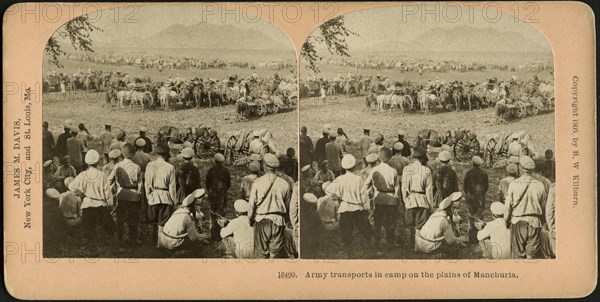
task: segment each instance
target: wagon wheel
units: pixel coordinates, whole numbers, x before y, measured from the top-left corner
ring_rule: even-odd
[[[521,104],[517,109],[517,113],[516,111],[517,117],[522,118],[526,116],[527,114],[527,110],[526,106]]]
[[[230,136],[228,140],[227,141],[224,152],[225,159],[225,163],[229,165],[233,164],[237,158],[237,156],[235,148],[237,144],[238,138],[234,136]]]
[[[197,157],[201,159],[204,159],[212,157],[219,150],[215,150],[214,146],[211,145],[211,143],[206,137],[200,136],[194,140],[194,151]]]
[[[492,138],[487,142],[484,150],[484,160],[488,165],[489,167],[493,166],[493,165],[495,161],[494,154],[494,150],[497,144],[496,140]]]
[[[267,108],[262,104],[258,104],[260,105],[257,105],[256,113],[261,116],[263,116],[267,114]]]
[[[538,104],[534,104],[532,107],[531,114],[535,116],[536,115],[539,113],[539,109]]]
[[[462,162],[467,161],[472,157],[471,153],[472,153],[470,146],[461,140],[455,144],[453,149],[454,157],[458,160]]]

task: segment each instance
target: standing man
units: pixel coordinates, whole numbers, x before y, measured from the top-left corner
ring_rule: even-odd
[[[498,187],[498,196],[499,202],[504,203],[505,201],[506,194],[508,190],[508,185],[509,187],[510,183],[516,179],[518,172],[518,168],[516,164],[512,163],[511,163],[506,166],[506,170],[508,174],[508,176],[500,180]]]
[[[275,170],[279,167],[279,161],[275,155],[268,153],[264,157],[264,164],[265,174],[257,179],[254,183],[250,194],[248,215],[250,220],[250,225],[254,227],[255,256],[260,259],[269,258],[277,258],[281,257],[284,239],[285,223],[292,191],[289,185],[286,181],[275,174]]]
[[[409,231],[409,237],[410,242],[415,242],[415,237],[427,220],[430,214],[434,212],[436,208],[433,199],[433,183],[431,170],[426,166],[428,159],[425,148],[420,147],[416,147],[412,155],[414,162],[404,168],[402,174],[401,187],[405,210],[405,223],[408,228],[413,227]]]
[[[67,139],[67,152],[69,156],[69,161],[71,166],[75,168],[77,174],[81,173],[83,169],[83,153],[84,149],[82,141],[77,137],[78,133],[78,127],[71,127],[71,137]]]
[[[339,199],[340,203],[338,211],[340,213],[339,224],[343,246],[343,251],[347,256],[351,256],[352,249],[351,245],[354,237],[353,234],[355,227],[359,231],[366,240],[369,247],[371,247],[372,239],[372,228],[368,219],[370,206],[369,202],[364,190],[364,182],[362,178],[354,173],[356,162],[355,156],[348,154],[342,158],[342,166],[347,172],[334,180],[334,184],[337,183],[331,191],[332,195]]]
[[[176,176],[178,184],[178,199],[176,205],[187,196],[193,193],[195,190],[200,189],[201,185],[201,177],[200,172],[197,168],[192,161],[194,154],[193,150],[189,147],[183,149],[181,153],[183,160],[183,162],[176,171]]]
[[[394,154],[389,161],[388,164],[397,171],[398,175],[401,176],[404,168],[405,167],[410,164],[410,160],[402,155],[402,150],[404,149],[404,145],[400,142],[396,142],[393,146],[393,152]]]
[[[254,154],[260,155],[261,160],[264,154],[264,147],[263,143],[260,139],[260,134],[258,131],[254,131],[253,135],[253,139],[250,143],[248,149],[251,155]]]
[[[145,187],[145,174],[146,168],[148,163],[152,161],[152,157],[147,153],[144,152],[144,149],[146,142],[144,139],[138,138],[135,142],[136,151],[133,157],[132,156],[132,161],[140,167],[141,171],[141,177],[142,187]],[[141,195],[141,203],[142,222],[147,222],[147,210],[148,206],[147,202],[147,198],[145,190],[142,190]]]
[[[404,146],[402,150],[401,155],[407,158],[411,155],[411,147],[409,143],[405,140],[406,132],[403,130],[399,130],[398,135],[398,142],[401,142]]]
[[[96,238],[96,227],[100,224],[108,236],[112,236],[114,232],[114,222],[107,207],[112,204],[109,185],[106,175],[97,169],[97,165],[100,157],[96,150],[91,150],[86,154],[85,161],[88,166],[87,170],[79,174],[69,185],[69,190],[73,191],[78,196],[82,198],[82,202],[81,206],[84,232],[84,237],[87,243]]]
[[[220,239],[220,227],[216,222],[219,215],[224,216],[227,203],[227,192],[231,185],[231,179],[229,170],[222,165],[225,159],[221,153],[217,153],[214,157],[215,165],[208,170],[206,178],[206,188],[211,210],[211,232],[212,240],[216,241]]]
[[[70,120],[66,120],[64,124],[64,132],[59,135],[56,142],[56,155],[57,155],[59,159],[64,157],[64,156],[68,155],[67,144],[67,140],[71,137],[71,133],[72,123]]]
[[[247,175],[242,178],[241,185],[241,198],[247,201],[249,199],[252,187],[255,180],[259,177],[258,175],[260,167],[260,165],[257,161],[253,161],[248,164],[248,168],[250,172],[251,173]]]
[[[141,168],[131,160],[135,152],[135,147],[127,142],[122,149],[123,160],[117,163],[108,177],[108,181],[111,186],[116,185],[117,189],[116,200],[116,205],[117,239],[120,246],[122,244],[124,231],[124,225],[127,224],[129,231],[129,238],[131,243],[139,243],[137,235],[138,233],[138,224],[140,205],[141,200],[140,196],[143,189],[141,173]]]
[[[148,221],[155,225],[153,233],[153,241],[158,245],[158,233],[161,232],[163,227],[171,215],[176,199],[176,185],[175,168],[168,160],[171,153],[167,145],[158,145],[155,150],[158,155],[157,159],[147,164],[144,178],[145,182],[145,190],[148,201]]]
[[[48,122],[44,120],[43,125],[42,135],[43,143],[43,161],[45,162],[54,158],[55,152],[55,142],[53,134],[48,130],[49,126]]]
[[[468,208],[468,219],[469,225],[468,234],[470,243],[477,243],[477,230],[474,225],[475,219],[476,218],[480,220],[483,219],[483,213],[485,205],[486,193],[489,187],[488,174],[479,167],[483,164],[483,160],[478,156],[474,156],[472,159],[472,164],[473,166],[471,170],[467,171],[464,181],[464,186],[465,198]]]
[[[114,137],[112,133],[111,132],[111,125],[107,124],[105,126],[105,130],[100,136],[101,146],[102,152],[104,156],[104,163],[108,163],[109,159],[108,155],[110,151],[110,146]]]
[[[366,158],[369,154],[368,150],[372,143],[373,142],[370,136],[370,129],[366,128],[363,129],[363,134],[359,140],[361,156],[364,161],[366,161]]]
[[[373,214],[374,224],[374,241],[375,247],[379,252],[382,228],[386,230],[386,241],[390,249],[396,241],[396,237],[395,233],[400,191],[400,181],[396,169],[392,168],[388,163],[392,155],[388,148],[384,147],[379,150],[379,158],[380,164],[373,168],[370,173],[365,182],[365,190],[369,196],[373,198],[374,208]]]
[[[336,177],[340,175],[342,171],[341,170],[341,159],[343,155],[341,146],[336,142],[337,133],[333,129],[329,134],[330,140],[325,146],[326,161],[328,161],[329,167]]]
[[[528,156],[521,156],[519,163],[520,177],[509,184],[505,202],[506,206],[505,220],[511,231],[511,247],[514,257],[532,259],[539,257],[540,247],[540,234],[542,226],[541,217],[543,213],[541,205],[546,203],[547,195],[543,184],[530,175],[535,168],[535,162]]]
[[[446,151],[441,151],[438,155],[439,165],[433,173],[434,191],[434,205],[439,205],[439,203],[451,194],[455,192],[459,192],[458,178],[456,173],[449,163],[451,158],[450,152]]]
[[[522,148],[522,147],[518,140],[519,139],[518,135],[515,133],[511,135],[512,141],[508,146],[508,150],[507,150],[509,158],[510,157],[517,157],[517,158],[521,156]]]
[[[301,133],[299,138],[300,154],[300,167],[304,167],[304,166],[312,163],[314,159],[314,153],[313,146],[311,138],[307,134],[307,129],[304,125],[301,129]]]
[[[326,144],[330,142],[329,133],[329,129],[325,128],[322,131],[322,137],[318,139],[315,145],[314,152],[314,160],[319,164],[323,161],[327,159],[326,156],[326,147],[325,149]]]
[[[136,141],[139,139],[141,139],[145,141],[145,144],[143,150],[144,152],[149,154],[152,153],[153,148],[152,147],[152,141],[146,136],[147,130],[147,128],[142,126],[139,130],[139,137],[134,141]]]

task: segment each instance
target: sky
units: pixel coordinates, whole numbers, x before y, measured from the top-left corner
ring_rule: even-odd
[[[89,18],[97,26],[101,28],[103,32],[94,34],[95,41],[108,42],[129,37],[138,37],[145,38],[153,35],[174,24],[180,24],[188,26],[203,22],[219,25],[229,25],[244,29],[253,29],[263,33],[284,45],[292,44],[287,35],[274,25],[249,14],[238,13],[234,14],[224,14],[222,10],[215,11],[216,7],[211,4],[201,5],[193,5],[175,4],[173,5],[157,5],[122,7],[109,9],[90,13]]]
[[[548,42],[541,32],[531,25],[518,19],[511,15],[499,13],[495,7],[488,7],[484,10],[479,7],[463,6],[459,12],[458,7],[448,3],[438,3],[425,8],[418,4],[408,4],[404,6],[397,6],[369,9],[346,14],[345,21],[348,28],[357,33],[359,37],[352,36],[348,38],[349,45],[362,45],[375,43],[389,39],[403,41],[409,41],[424,32],[437,27],[452,27],[465,25],[475,27],[491,27],[501,31],[511,31],[521,33],[527,38],[549,49]],[[535,14],[529,18],[535,20]],[[479,5],[477,2],[471,5]],[[530,14],[522,14],[526,17]]]

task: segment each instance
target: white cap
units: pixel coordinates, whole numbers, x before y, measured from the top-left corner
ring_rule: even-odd
[[[48,188],[46,191],[46,195],[51,198],[54,199],[58,199],[60,196],[60,194],[56,189],[52,188]]]
[[[85,156],[85,163],[89,165],[93,165],[99,162],[100,157],[97,151],[92,149],[87,152]]]
[[[235,201],[234,206],[235,211],[239,213],[247,213],[249,209],[249,205],[247,201],[242,199],[239,199]]]
[[[500,216],[504,214],[505,210],[505,206],[503,203],[499,202],[493,202],[490,207],[491,212],[495,215]]]
[[[312,193],[305,193],[303,196],[303,200],[309,203],[317,203],[318,198]]]
[[[341,164],[342,168],[348,170],[348,169],[352,169],[355,165],[356,164],[356,160],[354,156],[350,154],[346,154],[342,159]]]

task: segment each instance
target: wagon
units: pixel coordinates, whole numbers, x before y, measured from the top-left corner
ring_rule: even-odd
[[[508,159],[508,147],[511,142],[510,137],[515,133],[518,137],[518,142],[522,145],[521,154],[524,155],[531,155],[533,147],[531,136],[526,131],[516,132],[508,131],[490,135],[487,135],[484,145],[484,159],[486,163],[490,167],[501,160],[505,160]]]
[[[49,91],[47,92],[55,91],[59,91],[60,89],[61,78],[57,75],[50,75],[43,83],[43,91]]]
[[[263,95],[262,98],[242,97],[236,101],[236,111],[238,115],[237,120],[242,120],[260,116],[264,116],[268,114],[276,114],[281,110],[295,107],[295,102],[290,101],[286,98],[282,98],[277,95],[273,95],[269,96]]]
[[[208,159],[213,157],[215,153],[222,152],[220,140],[215,130],[202,126],[195,128],[188,128],[186,132],[181,132],[177,127],[169,126],[164,126],[159,129],[157,137],[157,144],[168,144],[171,151],[172,156],[178,155],[183,147],[184,142],[188,141],[192,144],[195,155],[200,159]]]
[[[540,97],[533,97],[529,98],[525,98],[509,104],[506,104],[506,109],[505,113],[498,116],[506,120],[515,119],[519,118],[523,118],[529,116],[534,116],[540,113],[540,111],[551,110],[549,107],[544,104],[544,100]]]
[[[225,163],[229,165],[237,164],[241,161],[245,163],[250,155],[249,147],[250,143],[253,139],[254,130],[250,129],[244,129],[229,134],[224,149]],[[264,142],[269,142],[272,138],[272,134],[268,130],[264,129],[259,131],[260,134],[259,139]],[[265,152],[271,152],[271,148],[269,148],[269,144],[265,144]]]

